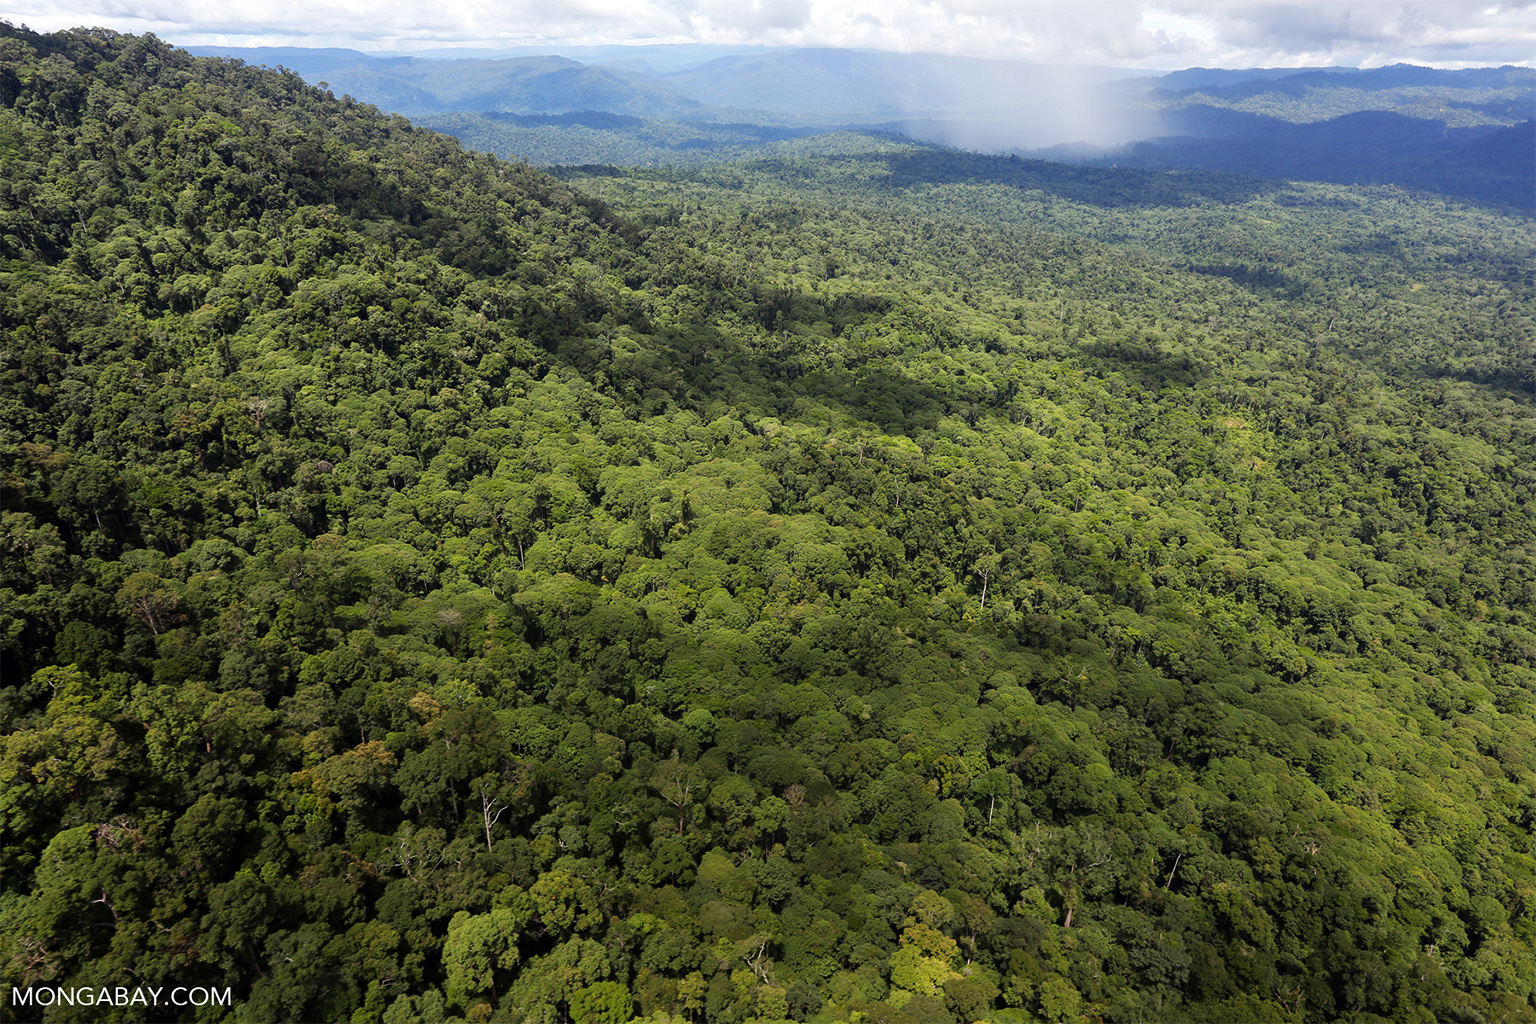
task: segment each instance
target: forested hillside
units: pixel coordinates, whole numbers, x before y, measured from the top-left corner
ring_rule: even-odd
[[[0,24],[0,1010],[18,986],[232,986],[233,1010],[155,1010],[162,1019],[547,1022],[1536,1021],[1536,362],[1536,232],[1529,219],[1399,191],[985,158],[877,140],[783,142],[776,160],[686,173],[587,170],[563,182],[274,73],[101,31],[44,36]],[[144,1010],[62,1008],[44,1019],[145,1019]]]

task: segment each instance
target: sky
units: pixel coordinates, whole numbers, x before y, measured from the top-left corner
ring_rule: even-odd
[[[277,46],[341,46],[371,52],[412,51],[459,46],[481,48],[639,43],[706,43],[736,46],[829,46],[973,56],[1052,64],[1171,69],[1186,67],[1374,66],[1402,62],[1448,67],[1536,63],[1536,0],[1297,0],[1285,4],[1255,0],[979,0],[442,0],[431,8],[401,0],[9,0],[5,19],[41,31],[93,25],[130,33],[151,32],[176,45]]]

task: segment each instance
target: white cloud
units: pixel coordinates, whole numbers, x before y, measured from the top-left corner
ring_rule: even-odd
[[[12,0],[9,19],[42,30],[93,24],[130,32],[152,31],[178,44],[353,46],[371,51],[457,44],[482,48],[531,44],[695,41],[747,45],[840,46],[971,55],[1065,64],[1104,64],[1169,68],[1199,63],[1231,66],[1374,63],[1402,60],[1423,63],[1536,63],[1536,0],[1303,0],[1286,4],[1239,0],[1072,0],[642,0],[567,0],[558,4],[527,0],[450,0],[429,8],[396,0],[273,0],[257,5],[240,0]]]
[[[1203,20],[1214,28],[1213,40],[1256,63],[1289,64],[1307,63],[1330,64],[1386,63],[1399,60],[1417,63],[1536,63],[1536,2],[1527,0],[1489,5],[1485,0],[1309,0],[1299,3],[1261,3],[1227,0],[1163,0],[1170,14]]]

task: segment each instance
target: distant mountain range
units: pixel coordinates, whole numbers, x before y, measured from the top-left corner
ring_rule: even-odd
[[[1194,167],[1270,178],[1317,180],[1345,183],[1390,183],[1500,204],[1531,207],[1536,189],[1536,121],[1506,127],[1457,128],[1388,111],[1361,111],[1319,122],[1298,124],[1252,115],[1209,117],[1191,110],[1178,119],[1183,126],[1196,129],[1185,136],[1147,140],[1099,156],[1096,162],[1145,167]],[[1211,130],[1217,123],[1230,129],[1222,134]]]
[[[620,48],[634,54],[610,53],[605,61],[582,62],[563,55],[519,55],[492,59],[373,55],[342,49],[190,47],[193,55],[234,57],[251,64],[286,67],[313,83],[325,81],[331,89],[408,116],[456,111],[526,114],[556,114],[587,110],[664,119],[827,125],[874,119],[977,116],[1059,102],[1082,103],[1084,91],[1127,76],[1111,69],[1067,70],[1006,61],[987,61],[937,55],[827,49],[801,49],[715,56],[714,48],[702,48],[699,62],[683,63],[677,47],[665,48],[664,59],[647,60],[642,47]]]
[[[1531,118],[1536,114],[1536,69],[1517,67],[1442,70],[1406,65],[1379,68],[1187,69],[1154,76],[1103,68],[1071,69],[934,55],[822,49],[727,51],[719,47],[588,47],[565,55],[502,52],[483,57],[377,56],[346,49],[192,47],[190,52],[288,68],[308,80],[457,135],[473,146],[543,164],[597,163],[646,164],[732,158],[819,130],[883,130],[967,149],[1146,167],[1194,167],[1268,177],[1399,184],[1527,210],[1536,208],[1536,155]]]
[[[374,57],[354,50],[285,48],[225,48],[193,47],[193,55],[234,57],[251,64],[287,67],[312,84],[323,82],[338,95],[345,93],[388,110],[409,116],[456,111],[540,114],[587,110],[680,120],[709,119],[718,111],[659,80],[653,73],[587,64],[561,56],[543,55],[493,59],[433,59],[417,57]]]
[[[1169,91],[1215,91],[1227,95],[1250,95],[1271,90],[1294,92],[1315,85],[1330,86],[1340,84],[1341,78],[1353,87],[1378,90],[1402,86],[1495,87],[1502,85],[1513,71],[1530,70],[1506,67],[1445,70],[1405,64],[1397,64],[1381,68],[1323,67],[1234,69],[1191,68],[1173,72],[1156,78],[1158,87]]]

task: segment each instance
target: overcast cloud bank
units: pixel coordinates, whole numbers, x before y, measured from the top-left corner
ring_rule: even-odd
[[[152,32],[173,44],[343,46],[368,51],[417,51],[438,47],[570,46],[604,44],[706,43],[733,46],[828,46],[989,57],[1052,64],[1080,64],[1169,69],[1196,65],[1226,67],[1335,65],[1372,66],[1403,61],[1445,67],[1536,63],[1536,0],[1479,3],[1462,0],[1304,0],[1287,4],[1245,0],[1161,0],[1154,4],[1112,0],[794,0],[577,0],[556,4],[526,0],[450,0],[430,8],[398,2],[275,0],[255,6],[240,0],[99,0],[13,0],[7,19],[41,31],[97,25],[128,33]]]

